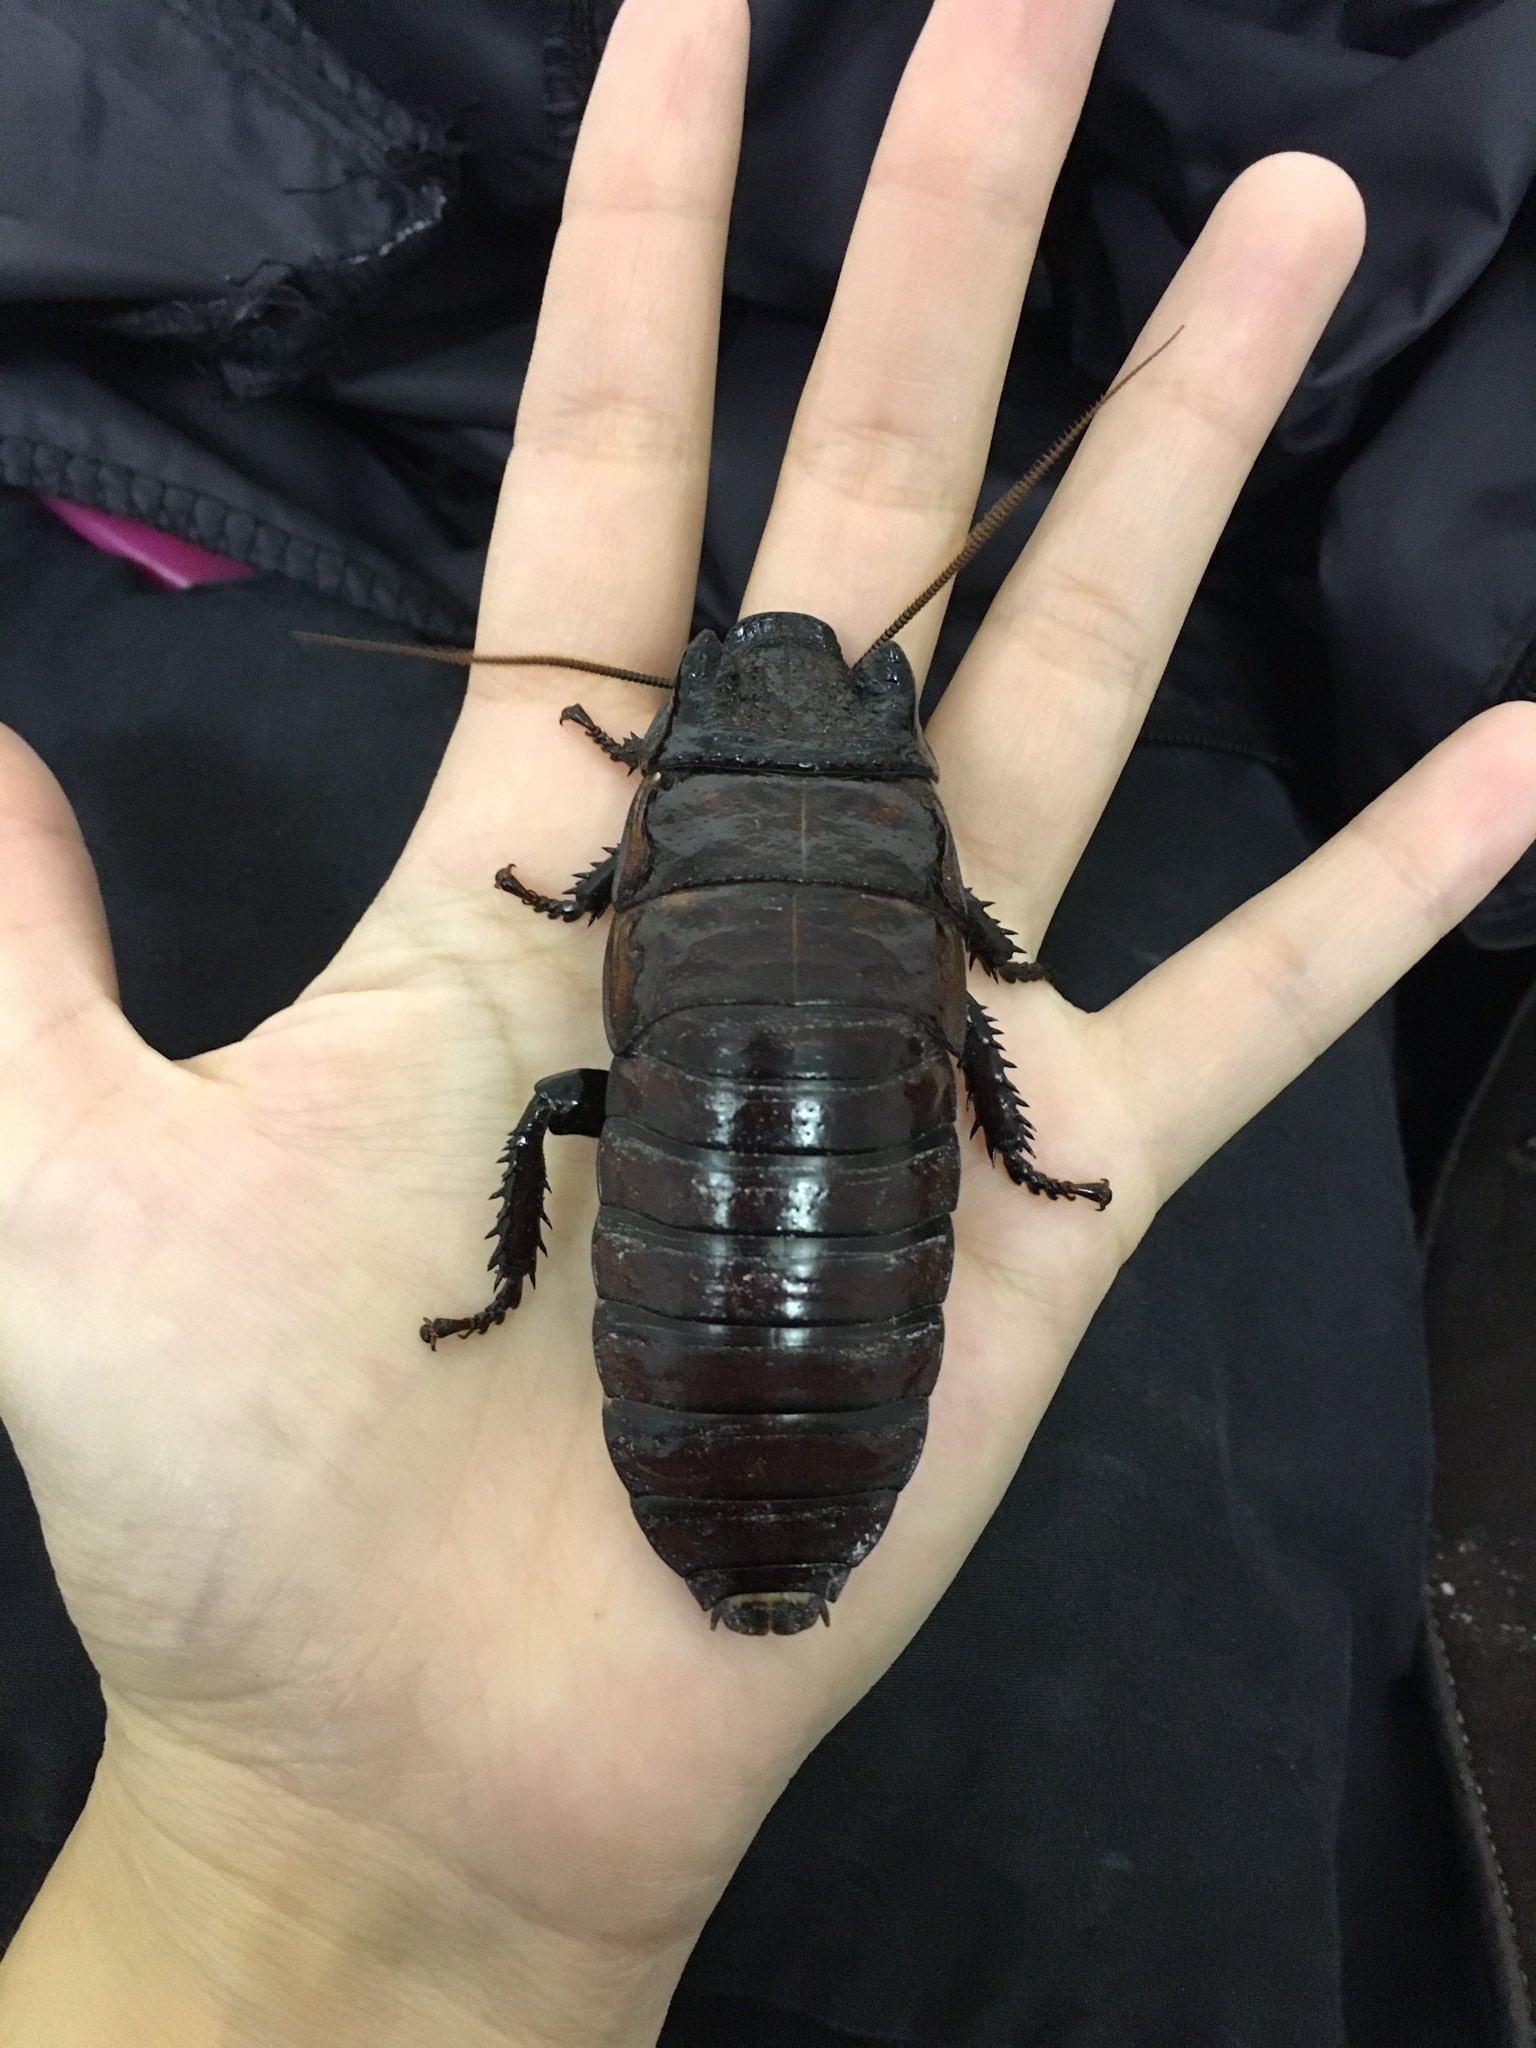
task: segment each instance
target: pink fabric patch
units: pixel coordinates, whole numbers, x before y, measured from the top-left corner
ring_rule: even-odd
[[[248,578],[254,573],[248,565],[231,560],[135,520],[111,515],[64,498],[44,496],[40,502],[96,549],[130,560],[152,581],[164,589],[182,590],[210,583]]]

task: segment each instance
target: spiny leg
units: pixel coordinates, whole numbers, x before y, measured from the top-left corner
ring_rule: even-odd
[[[1087,1199],[1103,1210],[1112,1199],[1108,1182],[1074,1183],[1055,1179],[1040,1172],[1033,1159],[1034,1130],[1025,1113],[1026,1107],[1010,1077],[1011,1064],[1005,1057],[994,1021],[974,998],[968,996],[966,1033],[960,1063],[975,1117],[973,1129],[982,1131],[991,1158],[1001,1158],[1013,1182],[1050,1199]]]
[[[494,884],[541,914],[571,924],[585,914],[593,923],[611,907],[616,868],[617,848],[608,848],[604,857],[575,878],[568,898],[548,897],[533,891],[520,881],[510,864],[497,872]]]
[[[965,887],[962,933],[970,959],[992,978],[1011,983],[1050,981],[1049,971],[1025,957],[1016,937],[990,914],[991,906]]]
[[[561,723],[574,723],[610,758],[633,771],[639,766],[644,742],[644,735],[632,734],[620,741],[598,726],[581,705],[569,705],[561,712]]]
[[[544,1158],[545,1136],[598,1136],[604,1122],[608,1076],[605,1069],[576,1069],[537,1081],[532,1098],[501,1155],[506,1168],[499,1194],[501,1209],[490,1236],[496,1241],[489,1265],[497,1280],[496,1292],[487,1306],[468,1318],[425,1318],[419,1333],[433,1349],[441,1338],[482,1333],[500,1321],[520,1303],[524,1282],[534,1285],[537,1259],[542,1249],[543,1199],[548,1187]]]

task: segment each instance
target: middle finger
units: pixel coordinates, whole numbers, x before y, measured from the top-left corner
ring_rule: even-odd
[[[975,506],[1000,391],[1044,212],[1079,111],[1108,10],[1107,0],[937,0],[909,62],[876,154],[831,311],[797,414],[744,610],[793,609],[827,619],[854,660],[961,542]],[[920,674],[930,654],[944,606],[936,601],[901,637]]]

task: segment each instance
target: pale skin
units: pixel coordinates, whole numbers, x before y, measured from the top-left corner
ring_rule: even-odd
[[[543,2048],[651,2043],[700,1924],[790,1771],[919,1628],[1007,1484],[1092,1312],[1162,1201],[1473,906],[1536,835],[1536,709],[1509,705],[1471,723],[1292,875],[1094,1016],[1044,985],[989,991],[1057,1173],[1113,1180],[1111,1210],[1032,1200],[968,1147],[946,1356],[921,1469],[825,1629],[787,1640],[718,1634],[641,1538],[604,1452],[589,1336],[592,1145],[552,1146],[551,1249],[537,1291],[499,1331],[428,1354],[419,1320],[479,1306],[495,1154],[539,1074],[607,1060],[597,997],[603,933],[549,926],[491,888],[503,862],[549,891],[618,836],[626,778],[558,719],[570,676],[481,666],[423,816],[377,903],[317,982],[244,1041],[176,1066],[145,1049],[117,1010],[102,906],[69,807],[44,767],[12,736],[0,746],[0,1397],[109,1708],[108,1748],[84,1817],[0,1974],[0,2033],[13,2048],[252,2042]],[[1257,164],[1229,189],[1130,358],[1183,324],[1181,339],[1098,418],[944,701],[931,733],[970,881],[1034,950],[1108,796],[1232,500],[1357,260],[1362,209],[1342,172],[1293,155]],[[673,668],[687,633],[704,495],[723,238],[738,138],[748,20],[741,0],[627,0],[584,126],[492,546],[478,642],[486,652],[552,648],[651,671]],[[855,656],[956,547],[971,514],[1037,230],[1104,25],[1102,0],[938,0],[891,115],[743,609],[817,613]],[[614,731],[644,723],[655,699],[634,685],[582,679],[582,699]],[[920,671],[940,622],[937,602],[902,637]]]

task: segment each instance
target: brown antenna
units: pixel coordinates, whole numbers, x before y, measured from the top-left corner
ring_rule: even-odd
[[[959,552],[877,638],[867,653],[891,641],[994,536],[1027,496],[1086,429],[1096,414],[1177,339],[1183,325],[1112,384],[1036,461],[972,528]],[[298,629],[292,636],[300,642],[458,665],[545,666],[611,677],[664,690],[673,688],[673,678],[552,652],[501,656],[428,643],[396,643]]]
[[[1175,341],[1183,330],[1182,326],[1113,383],[1078,419],[1073,422],[972,528],[956,556],[872,643],[869,653],[891,641],[994,536],[1027,496],[1086,429],[1098,412]]]
[[[301,630],[292,636],[302,643],[408,657],[462,666],[474,664],[547,666],[612,677],[662,689],[672,689],[674,679],[576,657],[550,653],[515,655],[484,654],[472,649],[451,648],[433,644],[394,643]]]

